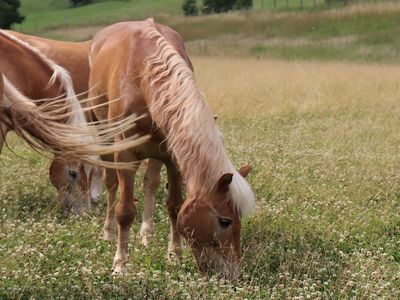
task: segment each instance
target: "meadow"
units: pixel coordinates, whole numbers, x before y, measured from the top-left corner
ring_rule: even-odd
[[[104,1],[83,7],[68,9],[65,0],[44,1],[41,6],[37,1],[23,0],[22,12],[28,16],[22,25],[15,25],[16,30],[39,35],[66,40],[88,40],[104,26],[123,20],[139,20],[154,16],[156,21],[170,26],[180,33],[184,38],[189,51],[192,55],[250,57],[267,59],[335,61],[394,63],[400,61],[400,43],[398,37],[400,33],[400,2],[364,3],[329,9],[319,6],[315,9],[272,9],[266,5],[262,10],[259,1],[254,1],[255,6],[253,11],[233,12],[222,15],[214,15],[184,18],[180,8],[181,0],[160,0]],[[294,5],[299,1],[289,0]],[[273,2],[264,0],[265,4]],[[282,0],[276,0],[282,4]]]
[[[399,298],[400,222],[399,215],[400,199],[400,139],[398,133],[400,108],[398,104],[400,72],[396,67],[376,65],[361,66],[356,64],[267,61],[245,59],[195,58],[194,62],[199,83],[216,113],[225,136],[230,155],[237,167],[249,162],[254,168],[249,179],[257,195],[257,213],[245,220],[243,233],[244,269],[242,277],[236,285],[213,278],[207,282],[200,279],[190,254],[186,251],[183,265],[170,265],[165,258],[168,232],[168,220],[164,201],[167,193],[160,188],[157,198],[156,235],[147,250],[135,238],[141,216],[138,212],[131,243],[131,275],[113,278],[110,271],[115,245],[101,241],[105,202],[96,207],[89,218],[62,219],[57,213],[56,197],[47,177],[49,161],[23,149],[19,142],[11,138],[9,146],[25,160],[6,150],[2,157],[1,190],[1,284],[0,295],[4,298],[52,297],[79,298],[144,298],[256,298],[308,297],[315,298]]]
[[[318,53],[313,57],[254,55],[248,52],[229,52],[229,47],[219,44],[226,36],[200,38],[201,26],[190,32],[181,25],[212,20],[219,22],[217,17],[201,17],[197,19],[175,17],[168,20],[183,31],[194,64],[197,81],[218,119],[229,154],[235,166],[252,165],[253,169],[248,178],[255,192],[257,209],[255,214],[243,220],[242,242],[243,270],[238,282],[229,282],[213,277],[206,281],[200,277],[190,253],[186,248],[182,265],[169,263],[166,258],[169,227],[165,203],[166,191],[161,187],[157,194],[156,217],[156,233],[148,248],[139,244],[138,234],[142,208],[141,201],[133,228],[130,246],[130,274],[115,277],[110,274],[116,244],[102,241],[102,227],[105,214],[105,192],[102,201],[87,217],[64,218],[58,210],[55,190],[51,187],[48,177],[49,160],[29,150],[13,135],[8,140],[10,149],[4,149],[0,161],[0,299],[246,299],[400,299],[400,138],[399,134],[400,122],[400,70],[396,54],[385,59],[334,56],[323,60]],[[352,9],[362,15],[374,9],[357,7],[317,13],[347,17]],[[351,27],[357,37],[378,32],[359,29],[342,23],[346,37]],[[305,22],[304,14],[281,12],[270,16],[299,18]],[[396,27],[392,24],[380,29],[395,41]],[[205,53],[198,50],[201,41],[215,45],[215,50]],[[381,15],[390,14],[386,4],[375,9],[378,22]],[[227,14],[224,19],[248,20],[247,14]],[[255,13],[253,21],[270,19],[267,15]],[[297,36],[288,34],[284,42],[297,41]],[[280,31],[284,36],[290,26],[286,22]],[[245,39],[238,31],[236,40],[240,43]],[[138,198],[143,199],[140,177]],[[160,187],[166,186],[164,176]],[[53,34],[52,28],[46,34]]]

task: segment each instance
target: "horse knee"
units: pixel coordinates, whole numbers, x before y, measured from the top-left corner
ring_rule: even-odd
[[[117,205],[116,211],[115,214],[115,218],[117,222],[121,227],[125,227],[130,226],[133,222],[135,218],[136,210],[135,204],[134,204],[132,200],[132,204],[126,205]]]

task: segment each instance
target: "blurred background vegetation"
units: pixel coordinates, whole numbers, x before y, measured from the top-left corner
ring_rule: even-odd
[[[18,31],[54,38],[77,41],[90,39],[98,30],[107,25],[126,20],[139,20],[153,16],[156,21],[171,26],[183,36],[191,55],[249,57],[300,60],[329,60],[389,63],[399,62],[400,44],[400,3],[391,1],[306,0],[151,0],[102,1],[96,0],[73,1],[65,0],[21,0],[20,15],[12,28]],[[0,5],[6,1],[12,0],[0,0]]]

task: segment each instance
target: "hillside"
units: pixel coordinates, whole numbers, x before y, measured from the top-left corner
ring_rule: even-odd
[[[103,25],[116,22],[120,20],[136,19],[140,19],[161,14],[180,14],[181,0],[154,0],[150,1],[144,0],[122,1],[100,1],[94,4],[75,8],[68,8],[68,0],[47,0],[43,1],[23,0],[22,3],[21,12],[25,14],[26,18],[25,22],[21,25],[16,25],[15,29],[26,32],[35,33],[41,33],[55,28],[76,27],[99,25]]]
[[[266,58],[300,60],[333,60],[390,63],[398,63],[400,59],[400,42],[397,37],[400,33],[400,3],[387,2],[376,4],[355,5],[337,9],[282,11],[261,10],[257,4],[252,12],[240,12],[187,18],[181,15],[181,0],[162,0],[108,1],[77,8],[69,9],[65,0],[47,0],[43,2],[24,0],[22,10],[28,17],[23,24],[15,26],[16,30],[54,38],[72,40],[83,40],[88,39],[104,26],[123,20],[135,20],[153,17],[159,22],[169,25],[176,30],[184,37],[190,54],[206,56],[249,56],[259,58]],[[44,12],[44,7],[49,8]]]

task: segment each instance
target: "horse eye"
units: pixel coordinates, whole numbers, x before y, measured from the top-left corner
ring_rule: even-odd
[[[225,229],[229,227],[232,223],[232,220],[231,219],[223,218],[218,218],[220,226]]]
[[[77,172],[73,170],[69,170],[68,173],[69,171],[69,176],[73,178],[74,179],[76,179],[77,175]]]

